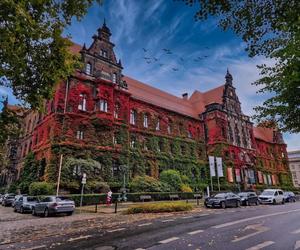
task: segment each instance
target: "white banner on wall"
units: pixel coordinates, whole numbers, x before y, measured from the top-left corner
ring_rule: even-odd
[[[213,156],[209,156],[210,173],[211,178],[212,177],[216,176],[215,167],[215,157]]]
[[[219,177],[224,177],[223,170],[222,162],[222,158],[220,157],[216,157],[217,169],[218,178]]]

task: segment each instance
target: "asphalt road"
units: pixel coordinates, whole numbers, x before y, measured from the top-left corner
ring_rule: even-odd
[[[76,240],[76,238],[61,246],[60,249],[94,249],[98,250],[115,249],[186,249],[224,249],[236,250],[245,249],[249,250],[266,249],[276,249],[281,250],[296,249],[300,249],[300,202],[290,204],[271,206],[253,206],[244,208],[220,209],[214,209],[202,214],[190,216],[182,216],[171,219],[160,219],[149,222],[141,222],[125,227],[119,227],[98,235],[92,232],[84,238]]]
[[[124,226],[116,227],[106,231],[91,229],[83,234],[73,235],[74,236],[66,235],[62,238],[56,239],[50,239],[42,245],[35,245],[35,249],[51,248],[52,249],[88,249],[102,250],[117,249],[182,249],[186,250],[191,249],[218,249],[238,250],[245,249],[249,250],[268,249],[289,250],[300,249],[300,202],[290,204],[280,205],[251,206],[249,207],[221,209],[213,209],[197,214],[176,216],[172,218],[157,219],[149,221],[142,221]]]

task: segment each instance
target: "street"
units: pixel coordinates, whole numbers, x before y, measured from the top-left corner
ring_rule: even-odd
[[[205,210],[200,213],[182,214],[171,217],[159,218],[148,220],[141,219],[133,223],[117,225],[111,228],[104,230],[98,227],[92,227],[79,234],[74,233],[40,239],[35,242],[30,241],[28,244],[22,244],[2,245],[0,249],[43,249],[47,248],[56,249],[95,249],[99,250],[116,249],[209,249],[229,249],[234,250],[245,249],[249,250],[266,249],[277,249],[281,250],[296,249],[300,249],[300,225],[299,221],[300,209],[300,202],[271,206],[265,205],[226,209],[215,209]]]

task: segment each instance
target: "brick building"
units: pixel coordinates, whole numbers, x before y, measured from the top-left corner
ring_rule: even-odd
[[[290,177],[287,161],[286,147],[279,132],[275,129],[254,127],[248,116],[242,113],[241,106],[233,84],[233,78],[228,71],[225,77],[225,84],[206,92],[195,91],[190,97],[185,93],[180,98],[121,74],[123,67],[114,54],[114,45],[110,40],[111,32],[105,23],[98,30],[98,34],[93,36],[93,43],[88,47],[74,44],[70,50],[81,57],[84,67],[79,69],[64,82],[62,82],[56,87],[53,99],[46,102],[46,110],[44,114],[28,111],[24,117],[24,135],[19,139],[17,172],[20,177],[24,157],[32,150],[37,159],[42,162],[39,174],[41,180],[56,181],[60,154],[64,156],[64,160],[69,157],[80,158],[91,158],[101,163],[100,175],[112,185],[120,181],[122,166],[126,165],[129,169],[127,178],[131,178],[138,175],[145,174],[158,178],[161,171],[165,169],[177,169],[191,179],[195,185],[209,183],[209,173],[207,159],[208,155],[223,157],[223,167],[226,178],[221,178],[221,183],[225,189],[228,185],[248,188],[260,185],[285,185]]]

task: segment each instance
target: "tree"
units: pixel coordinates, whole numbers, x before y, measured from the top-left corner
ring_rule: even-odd
[[[275,60],[275,66],[262,65],[258,66],[261,71],[261,78],[253,84],[261,86],[260,93],[271,93],[272,97],[266,100],[263,105],[255,108],[257,115],[253,116],[260,122],[271,121],[275,121],[282,131],[300,132],[300,25],[300,1],[294,0],[289,1],[281,0],[263,0],[265,1],[253,0],[249,1],[245,0],[182,0],[188,5],[192,6],[198,4],[199,8],[195,15],[195,20],[205,20],[210,16],[218,17],[219,26],[225,30],[230,28],[247,43],[247,50],[250,57],[261,55]]]
[[[69,52],[70,41],[62,36],[63,29],[70,24],[73,17],[79,20],[85,15],[94,0],[81,0],[71,1],[47,0],[43,1],[27,0],[1,0],[0,6],[0,85],[9,87],[13,90],[13,94],[25,104],[29,104],[34,108],[42,108],[43,100],[51,97],[53,88],[59,81],[64,79],[71,74],[78,65],[76,57]],[[100,4],[102,0],[96,0]]]

